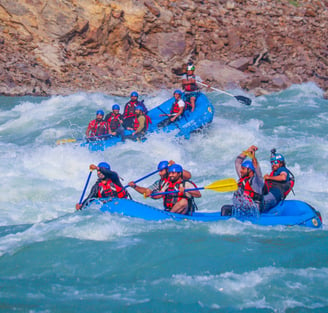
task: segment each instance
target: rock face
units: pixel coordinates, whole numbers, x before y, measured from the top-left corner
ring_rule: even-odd
[[[257,95],[286,88],[294,83],[313,81],[326,91],[328,90],[328,9],[328,1],[291,0],[287,1],[231,0],[121,0],[117,1],[103,0],[72,0],[68,1],[48,0],[0,0],[0,95],[40,95],[67,94],[80,91],[101,92],[127,96],[132,89],[145,94],[161,88],[175,88],[180,87],[179,74],[186,63],[192,61],[196,67],[196,73],[213,86],[223,89],[238,86]]]

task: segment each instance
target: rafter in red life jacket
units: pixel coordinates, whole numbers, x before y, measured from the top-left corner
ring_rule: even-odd
[[[243,194],[250,198],[255,202],[261,202],[263,197],[262,194],[258,193],[254,191],[251,185],[251,181],[253,177],[245,176],[247,177],[240,178],[238,183],[238,187],[242,190],[243,190]]]
[[[98,195],[99,198],[107,198],[111,197],[122,198],[127,198],[127,196],[126,192],[124,188],[117,185],[112,182],[112,180],[108,179],[107,178],[106,182],[101,181],[98,185],[99,186]]]

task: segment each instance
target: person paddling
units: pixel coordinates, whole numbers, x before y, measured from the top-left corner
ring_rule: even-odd
[[[168,177],[168,170],[169,166],[175,164],[174,160],[168,161],[165,160],[160,162],[159,163],[157,167],[160,178],[153,183],[152,185],[147,188],[139,186],[134,182],[132,181],[128,183],[129,186],[135,189],[138,193],[142,194],[146,197],[149,197],[152,193],[156,193],[160,191]],[[191,179],[191,173],[183,168],[183,179],[187,180]]]
[[[259,164],[255,156],[255,152],[259,149],[253,145],[239,155],[238,155],[235,161],[235,166],[237,174],[239,178],[238,189],[234,194],[233,205],[224,205],[221,209],[221,215],[232,215],[233,208],[238,211],[243,211],[244,214],[251,213],[249,214],[254,214],[253,209],[256,209],[257,213],[263,213],[268,211],[279,203],[281,199],[280,191],[275,188],[263,194],[264,182]],[[251,160],[246,159],[249,156]]]
[[[174,164],[168,167],[168,179],[165,179],[164,184],[159,191],[167,193],[163,195],[149,195],[155,199],[163,198],[164,210],[169,211],[173,213],[188,215],[192,215],[192,213],[195,209],[195,205],[193,199],[201,197],[201,194],[199,190],[194,190],[186,192],[185,193],[185,189],[197,188],[197,186],[192,182],[183,178],[183,169],[181,165],[177,164]]]
[[[106,162],[101,162],[97,165],[91,164],[89,167],[91,171],[93,170],[97,170],[98,179],[91,189],[91,190],[88,196],[81,204],[79,203],[76,204],[76,210],[80,210],[86,205],[94,198],[107,198],[111,197],[118,198],[127,198],[127,193],[121,183],[118,175],[116,172],[112,171],[110,165]]]
[[[181,117],[185,109],[186,104],[185,103],[182,99],[182,91],[180,90],[175,90],[173,94],[175,99],[170,111],[170,114],[168,114],[168,118],[165,119],[159,123],[158,124],[157,126],[160,127],[164,127],[170,124],[178,121]]]
[[[194,74],[195,68],[193,64],[188,64],[187,67],[187,72],[182,77],[182,87],[184,91],[184,99],[185,101],[190,103],[191,107],[190,111],[193,112],[195,108],[195,103],[199,89],[197,85],[196,75]]]
[[[255,207],[256,211],[259,213],[262,207],[263,203],[262,189],[264,184],[260,167],[256,158],[255,153],[258,149],[256,146],[252,145],[247,150],[242,152],[235,160],[235,166],[236,172],[239,178],[238,184],[238,188],[237,192],[235,192],[233,201],[235,206],[239,206],[235,209],[240,209],[245,211],[251,211]],[[251,160],[247,159],[246,160],[247,156],[251,158]],[[244,212],[247,213],[254,213],[252,212]]]

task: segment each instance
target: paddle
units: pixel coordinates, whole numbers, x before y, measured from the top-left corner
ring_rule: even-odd
[[[84,138],[77,139],[73,138],[60,139],[56,141],[57,146],[58,145],[66,143],[70,143],[80,141],[94,138],[98,139],[99,138],[112,136],[109,134],[104,134],[106,135],[92,136]]]
[[[232,178],[225,178],[227,179],[218,180],[204,187],[192,188],[183,190],[186,192],[190,191],[208,189],[213,190],[219,192],[230,192],[235,191],[239,188],[238,187],[236,180]],[[151,194],[151,196],[153,196],[162,195],[174,193],[179,193],[179,190],[175,190],[173,191],[162,192]]]
[[[172,115],[167,113],[162,109],[163,108],[158,107],[158,109],[164,114],[160,114],[160,116],[165,116]]]
[[[56,145],[58,145],[66,143],[70,143],[82,140],[84,139],[76,139],[72,138],[68,138],[66,139],[60,139],[56,141]]]
[[[82,194],[80,198],[79,204],[82,204],[83,199],[88,185],[92,174],[92,170],[91,169],[89,174],[83,190]]]
[[[218,89],[201,82],[197,81],[198,84],[205,86],[214,90],[220,93],[226,94],[227,95],[233,97],[239,102],[246,105],[251,105],[252,100],[251,99],[244,96],[235,96],[229,93]]]
[[[132,182],[137,183],[155,174],[159,172],[161,170],[156,170],[152,172]],[[131,186],[127,185],[123,187],[125,188],[124,189],[128,188],[129,187]]]
[[[159,115],[162,116],[172,116],[171,112],[170,114],[165,113],[159,106],[158,109],[164,114]],[[175,124],[178,129],[180,129],[179,124],[178,125],[177,121],[172,122]],[[183,113],[180,115],[184,117],[186,121],[188,121],[185,115]]]
[[[166,116],[172,116],[172,114],[160,114],[159,116],[161,117]]]

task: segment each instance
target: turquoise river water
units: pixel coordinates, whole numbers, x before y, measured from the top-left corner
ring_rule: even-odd
[[[188,139],[175,138],[174,134],[151,134],[145,143],[127,142],[103,151],[92,152],[76,143],[56,145],[56,140],[62,138],[76,138],[82,140],[87,124],[100,108],[108,112],[114,103],[120,104],[122,108],[127,99],[103,94],[90,94],[84,93],[46,98],[22,97],[16,98],[0,97],[0,169],[2,178],[0,196],[0,312],[229,312],[328,312],[328,157],[328,101],[323,99],[323,91],[313,83],[293,86],[282,92],[256,98],[242,92],[253,101],[251,106],[246,106],[225,95],[214,92],[205,93],[216,108],[213,124]],[[88,164],[106,161],[124,179],[123,184],[141,177],[154,170],[160,160],[174,160],[192,172],[194,182],[200,187],[226,177],[237,178],[234,168],[234,159],[243,150],[253,144],[258,146],[258,156],[263,174],[270,171],[270,150],[274,148],[285,156],[289,168],[296,176],[295,193],[288,198],[306,201],[321,212],[324,224],[321,230],[298,227],[265,227],[231,220],[224,222],[205,223],[168,221],[154,222],[104,213],[95,209],[76,212],[74,206],[79,200],[89,172]],[[216,211],[224,204],[230,203],[232,194],[205,190],[197,203],[200,211]],[[171,97],[171,89],[142,97],[149,109]],[[136,200],[161,207],[161,201],[146,199],[132,190],[131,195]],[[157,176],[145,179],[140,185],[149,186]],[[96,181],[95,172],[91,178],[90,186]],[[236,96],[241,90],[232,90]]]

